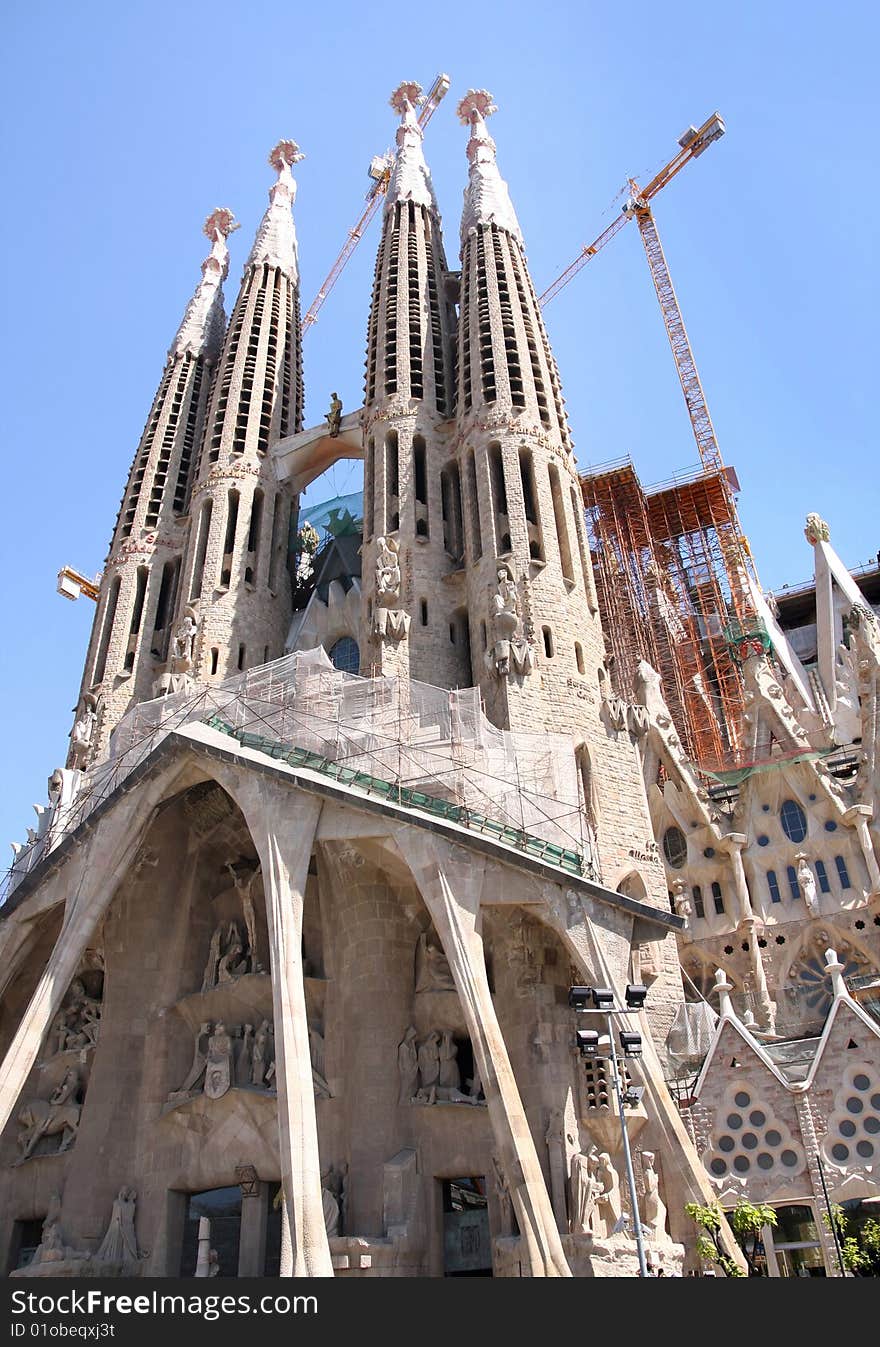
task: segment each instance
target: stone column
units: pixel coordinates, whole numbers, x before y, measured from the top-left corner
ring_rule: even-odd
[[[164,789],[164,776],[139,793],[120,799],[55,874],[47,877],[43,884],[57,886],[58,893],[66,893],[65,914],[60,932],[0,1069],[0,1133],[4,1130],[35,1062],[46,1033],[66,993],[92,937],[136,851],[155,804]]]
[[[849,826],[855,826],[865,862],[868,872],[870,887],[872,894],[880,893],[880,870],[874,850],[869,827],[869,819],[873,813],[869,805],[854,805],[845,811],[843,817],[845,823]]]
[[[507,1182],[525,1249],[525,1258],[533,1277],[570,1277],[545,1182],[489,990],[479,918],[484,862],[471,852],[401,826],[395,832],[395,839],[410,869],[438,933],[455,982],[479,1070],[497,1148],[497,1157]]]
[[[289,1255],[282,1241],[281,1276],[333,1276],[321,1198],[320,1166],[301,949],[304,895],[321,801],[310,795],[250,777],[237,783],[236,799],[242,806],[261,860],[266,903],[272,981],[280,1162],[284,1210],[292,1239]]]
[[[262,1277],[264,1273],[266,1246],[267,1223],[269,1200],[269,1184],[260,1181],[256,1186],[256,1191],[250,1194],[242,1194],[238,1270],[238,1277]]]
[[[565,1192],[566,1164],[563,1140],[563,1117],[561,1111],[553,1110],[545,1137],[548,1148],[551,1183],[552,1205],[558,1228],[561,1233],[566,1233],[568,1229]]]
[[[720,838],[720,845],[730,858],[735,892],[739,909],[739,923],[743,922],[753,915],[747,881],[741,855],[742,850],[746,845],[748,840],[745,834],[731,833]]]

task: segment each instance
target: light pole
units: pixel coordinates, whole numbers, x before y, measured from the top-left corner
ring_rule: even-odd
[[[643,1007],[646,996],[645,987],[628,984],[626,988],[626,1007],[615,1006],[613,989],[576,986],[569,989],[569,1005],[580,1015],[599,1016],[604,1024],[611,1051],[606,1059],[600,1055],[600,1036],[598,1030],[577,1030],[577,1042],[582,1057],[586,1059],[605,1060],[610,1064],[611,1080],[620,1119],[627,1178],[639,1264],[639,1275],[644,1278],[649,1276],[639,1211],[634,1172],[625,1111],[625,1096],[611,1022],[612,1015],[636,1015]],[[642,1041],[639,1032],[621,1030],[620,1037],[625,1058],[637,1058],[642,1056]]]

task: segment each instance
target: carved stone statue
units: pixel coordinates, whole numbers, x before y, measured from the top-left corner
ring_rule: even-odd
[[[258,1086],[265,1086],[267,1078],[267,1072],[273,1060],[273,1052],[272,1029],[269,1021],[264,1019],[261,1023],[255,1038],[253,1054],[252,1079],[252,1084]]]
[[[187,606],[183,615],[174,628],[171,641],[170,670],[172,674],[187,674],[192,670],[195,639],[198,627],[198,620],[194,609]]]
[[[830,532],[828,524],[815,511],[807,514],[804,532],[808,542],[814,546],[823,541],[830,542]]]
[[[178,1093],[186,1093],[197,1090],[202,1085],[207,1065],[210,1038],[212,1030],[211,1022],[205,1022],[200,1025],[195,1037],[193,1061],[189,1072]]]
[[[201,991],[205,993],[217,985],[217,976],[223,930],[222,924],[215,929],[210,944],[208,958],[205,969]]]
[[[235,1082],[237,1086],[246,1086],[251,1084],[252,1071],[253,1043],[254,1026],[246,1023],[243,1027],[242,1040],[237,1053],[235,1069]]]
[[[66,1071],[60,1083],[50,1097],[49,1101],[34,1100],[24,1106],[17,1115],[17,1123],[24,1129],[17,1139],[22,1152],[20,1159],[24,1161],[32,1155],[37,1144],[43,1137],[60,1135],[61,1139],[57,1153],[65,1152],[72,1145],[77,1132],[81,1110],[81,1103],[78,1098],[80,1087],[80,1077],[76,1067],[71,1066]]]
[[[622,1204],[620,1192],[620,1179],[608,1152],[604,1152],[599,1155],[598,1164],[598,1177],[602,1186],[598,1201],[598,1214],[606,1237],[616,1233],[620,1227],[622,1215]]]
[[[419,937],[416,953],[415,991],[422,992],[455,990],[455,983],[447,960],[434,934],[423,932]]]
[[[82,699],[71,734],[71,750],[73,765],[81,769],[86,765],[91,749],[98,718],[98,702],[94,694],[86,693]]]
[[[208,1043],[208,1048],[204,1092],[207,1097],[215,1100],[221,1098],[229,1089],[233,1080],[233,1041],[223,1021],[218,1021]]]
[[[440,1071],[439,1034],[436,1030],[430,1032],[418,1047],[419,1089],[417,1096],[421,1102],[435,1103]]]
[[[489,668],[503,678],[511,672],[511,665],[516,673],[530,673],[535,663],[533,650],[524,638],[516,584],[509,569],[504,563],[497,568],[497,589],[491,597],[493,645],[486,653],[486,660]]]
[[[255,908],[251,891],[252,883],[259,868],[259,864],[244,858],[234,863],[227,863],[227,868],[232,876],[235,887],[241,897],[243,913],[247,935],[247,955],[250,973],[258,973],[264,970],[258,958]]]
[[[376,581],[376,590],[379,604],[386,607],[392,606],[393,602],[399,599],[401,580],[399,556],[399,545],[394,538],[380,536],[377,540]]]
[[[593,1145],[588,1153],[577,1152],[571,1157],[570,1178],[570,1234],[596,1234],[597,1207],[602,1185],[599,1175],[599,1163],[596,1149]]]
[[[330,437],[337,437],[340,432],[341,414],[343,405],[336,392],[332,392],[331,397],[330,408],[326,414],[326,418],[328,425],[328,430]]]
[[[135,1225],[136,1190],[123,1186],[113,1204],[110,1223],[95,1257],[101,1261],[120,1263],[139,1260],[140,1256],[137,1245]]]
[[[658,1175],[654,1165],[654,1152],[644,1151],[642,1155],[644,1182],[644,1190],[642,1206],[642,1224],[651,1239],[658,1240],[666,1235],[666,1208],[660,1196]]]
[[[228,927],[227,946],[217,965],[217,985],[231,981],[247,971],[247,963],[244,953],[244,948],[240,932],[236,923],[230,922]]]
[[[322,1188],[322,1204],[326,1234],[330,1237],[339,1235],[340,1219],[340,1209],[337,1196],[329,1185],[333,1183],[333,1174],[331,1169],[321,1176]]]
[[[419,1062],[416,1041],[417,1032],[414,1026],[409,1026],[398,1048],[397,1060],[400,1081],[398,1101],[401,1104],[410,1103],[417,1093],[419,1078]]]
[[[439,1052],[440,1064],[438,1082],[439,1086],[459,1091],[461,1080],[458,1064],[456,1059],[458,1050],[453,1039],[452,1032],[448,1029],[443,1031]]]
[[[508,1182],[503,1169],[496,1155],[493,1152],[492,1159],[494,1184],[499,1210],[499,1235],[509,1235],[514,1232],[513,1223],[513,1207]]]
[[[816,881],[812,870],[809,864],[805,853],[797,853],[797,877],[806,906],[811,911],[818,910],[818,901]]]

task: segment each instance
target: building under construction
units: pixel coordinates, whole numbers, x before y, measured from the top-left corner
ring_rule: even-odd
[[[704,767],[729,765],[742,745],[743,683],[729,641],[755,622],[744,568],[750,560],[739,526],[734,496],[740,485],[730,466],[686,473],[648,489],[643,487],[629,457],[588,470],[581,478],[591,552],[614,690],[623,700],[632,701],[639,662],[645,658],[661,675],[664,693],[688,753]]]

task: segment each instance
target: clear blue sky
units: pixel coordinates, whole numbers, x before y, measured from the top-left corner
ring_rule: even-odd
[[[233,238],[228,308],[272,178],[265,156],[280,135],[296,138],[309,156],[298,168],[297,224],[307,304],[360,211],[369,159],[394,139],[388,94],[400,80],[450,73],[453,88],[428,129],[425,146],[444,216],[450,265],[456,265],[466,135],[454,117],[455,102],[470,86],[489,87],[501,108],[491,126],[526,239],[533,278],[540,291],[613,216],[613,199],[629,173],[643,179],[671,157],[681,131],[720,109],[728,134],[665,189],[655,211],[725,457],[740,473],[742,515],[765,587],[806,579],[811,558],[801,528],[807,510],[822,512],[844,561],[867,561],[880,548],[876,390],[877,6],[868,4],[656,2],[420,5],[342,0],[327,5],[127,0],[126,4],[35,0],[6,11],[2,65],[4,323],[0,367],[4,379],[3,610],[7,635],[2,673],[6,766],[0,790],[0,839],[22,839],[50,771],[63,760],[94,607],[55,595],[55,573],[66,562],[92,574],[102,566],[126,475],[173,335],[206,253],[201,222],[214,205],[231,205],[243,226]],[[546,310],[581,465],[631,454],[646,484],[695,463],[696,454],[640,240],[632,225]],[[307,424],[320,419],[335,388],[350,411],[361,399],[365,329],[377,235],[376,221],[306,341]],[[327,495],[359,486],[358,470],[341,466],[317,487]]]

